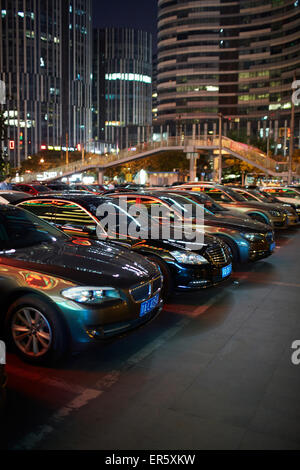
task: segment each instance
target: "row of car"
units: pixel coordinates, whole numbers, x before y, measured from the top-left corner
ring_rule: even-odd
[[[206,183],[195,183],[168,189],[149,189],[141,191],[114,191],[101,195],[86,191],[42,192],[35,196],[19,192],[1,191],[0,222],[0,292],[3,309],[1,329],[3,335],[24,359],[36,362],[57,359],[70,349],[78,349],[92,342],[123,333],[148,321],[160,312],[163,304],[175,291],[200,289],[217,285],[230,277],[233,265],[266,258],[272,254],[275,248],[274,229],[283,229],[299,223],[299,216],[294,207],[284,202],[272,201],[261,192]],[[117,223],[114,232],[108,231],[104,222],[107,215],[97,210],[101,203],[119,219],[124,215],[122,201],[126,201],[127,207],[142,205],[147,208],[164,208],[163,216],[148,218],[144,226],[140,227],[139,218],[125,211],[126,226],[136,224],[137,236],[121,233],[121,223]],[[158,237],[152,238],[148,229],[155,223],[160,228],[164,227],[166,217],[173,227],[183,218],[190,231],[203,233],[203,242],[200,246],[185,234],[186,239],[176,239],[172,233],[166,237],[163,230],[158,230]],[[204,207],[204,221],[200,226],[194,216],[199,206]],[[249,202],[242,191],[266,200]],[[183,211],[188,203],[192,209],[187,221]]]
[[[275,231],[299,225],[298,189],[280,188],[267,188],[263,191],[238,187],[231,188],[211,183],[190,183],[170,188],[123,188],[110,191],[85,187],[79,191],[68,187],[62,191],[42,190],[34,195],[19,191],[0,191],[0,293],[3,313],[0,320],[0,337],[13,347],[23,359],[35,363],[57,360],[68,351],[82,349],[90,343],[122,334],[151,320],[162,310],[163,304],[175,291],[201,289],[217,285],[230,278],[232,266],[265,258],[271,255],[275,248]],[[168,220],[173,228],[183,220],[191,233],[201,233],[203,238],[200,246],[185,233],[186,239],[177,239],[172,232],[166,236],[163,229],[153,239],[149,234],[154,223],[161,230]],[[138,216],[134,217],[130,211],[133,206],[146,208],[152,216],[147,218],[141,227]],[[110,212],[117,216],[115,230],[110,232],[104,222]],[[122,232],[121,216],[127,227],[133,224],[138,237]],[[4,368],[0,366],[0,398],[6,381]],[[199,222],[196,216],[200,206],[203,210],[204,219]],[[103,203],[106,208],[106,214],[97,210]],[[191,210],[188,214],[184,213],[188,204]],[[152,208],[159,209],[153,218]]]

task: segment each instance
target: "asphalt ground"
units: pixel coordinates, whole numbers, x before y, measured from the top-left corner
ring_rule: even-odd
[[[300,228],[278,233],[276,250],[272,257],[240,268],[227,285],[198,292],[175,295],[157,318],[145,326],[119,339],[103,344],[89,351],[75,355],[55,368],[35,367],[24,363],[13,354],[7,356],[8,392],[6,415],[2,421],[1,449],[101,450],[262,449],[300,449],[300,366],[292,364],[292,343],[300,338]]]

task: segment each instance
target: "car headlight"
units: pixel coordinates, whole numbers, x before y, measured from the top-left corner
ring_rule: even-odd
[[[280,211],[276,210],[269,210],[270,214],[274,217],[280,217],[282,214]]]
[[[61,292],[62,296],[66,298],[74,301],[80,303],[93,305],[98,304],[111,299],[120,299],[120,293],[116,289],[109,287],[96,287],[83,286],[79,287],[74,287],[66,289]]]
[[[262,234],[256,233],[242,233],[241,235],[249,241],[260,241],[264,239],[264,236]]]
[[[198,254],[191,252],[174,251],[170,253],[179,263],[186,264],[197,264],[199,265],[204,264],[208,264],[209,262],[202,256]]]

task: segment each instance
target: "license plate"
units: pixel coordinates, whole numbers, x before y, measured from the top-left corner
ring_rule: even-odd
[[[222,268],[222,278],[228,277],[232,272],[232,264],[231,264],[227,266]]]
[[[142,303],[140,309],[140,317],[141,317],[152,311],[158,304],[159,302],[159,294],[156,295],[156,296]]]
[[[276,244],[274,241],[270,246],[270,250],[273,251],[275,250]]]

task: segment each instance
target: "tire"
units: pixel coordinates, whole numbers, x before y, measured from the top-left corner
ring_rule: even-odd
[[[54,307],[49,303],[38,296],[33,294],[29,294],[23,296],[15,301],[10,307],[7,313],[6,322],[6,333],[9,341],[19,356],[26,361],[35,364],[49,363],[57,361],[63,357],[67,349],[67,335],[65,326]]]
[[[172,292],[173,286],[171,272],[169,268],[166,263],[159,258],[155,256],[147,256],[147,259],[157,265],[160,270],[162,274],[163,280],[163,284],[161,292],[161,296],[164,301],[168,300]]]

